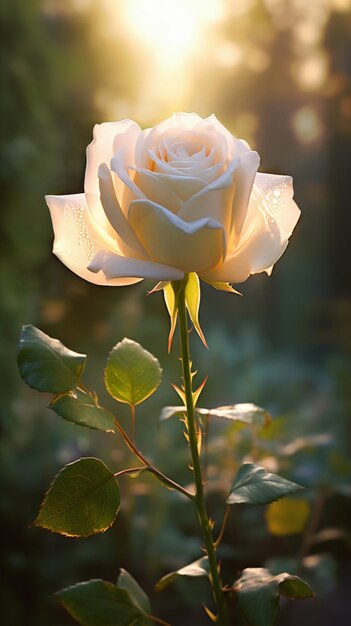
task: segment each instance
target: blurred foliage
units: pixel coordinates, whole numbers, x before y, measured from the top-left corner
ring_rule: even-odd
[[[351,111],[351,12],[344,1],[306,3],[268,0],[224,2],[227,12],[208,34],[204,47],[187,62],[188,87],[176,101],[160,97],[162,84],[153,83],[145,109],[144,75],[155,71],[117,17],[114,22],[106,18],[105,3],[74,0],[3,0],[0,9],[1,54],[0,177],[2,204],[0,278],[1,378],[2,572],[1,602],[7,626],[69,625],[73,623],[51,597],[55,590],[92,577],[115,581],[119,567],[126,567],[151,596],[155,612],[185,626],[207,622],[193,606],[199,587],[204,598],[206,581],[177,581],[170,591],[155,594],[152,587],[160,576],[202,556],[194,511],[175,493],[167,491],[151,477],[121,479],[122,507],[117,525],[106,534],[75,542],[30,527],[49,483],[62,465],[81,456],[99,455],[117,470],[130,460],[123,447],[117,449],[103,433],[89,433],[57,418],[40,395],[23,386],[16,368],[16,344],[21,324],[32,323],[77,351],[90,354],[85,377],[108,409],[114,407],[102,384],[107,352],[126,335],[156,354],[164,370],[163,386],[136,413],[136,436],[146,454],[184,485],[190,480],[181,424],[175,417],[161,425],[157,421],[162,407],[179,402],[169,383],[180,381],[176,336],[171,357],[167,355],[168,319],[160,293],[146,298],[147,284],[111,290],[84,283],[60,264],[50,253],[52,230],[43,194],[82,191],[85,147],[90,142],[93,123],[128,115],[144,125],[155,123],[178,107],[207,115],[213,111],[235,133],[246,138],[262,155],[262,170],[294,175],[297,202],[304,212],[287,251],[271,277],[255,276],[242,286],[243,298],[202,287],[201,321],[210,349],[208,353],[192,332],[193,359],[201,380],[210,374],[200,405],[209,407],[250,401],[266,408],[274,417],[271,426],[257,429],[213,419],[209,425],[208,466],[210,511],[219,529],[225,497],[239,463],[249,459],[308,487],[305,498],[312,510],[304,532],[284,536],[268,533],[264,510],[243,505],[230,515],[221,550],[222,565],[229,580],[243,567],[269,567],[274,574],[286,571],[306,577],[317,590],[318,600],[284,607],[280,624],[343,625],[349,621],[350,545],[346,522],[350,515],[350,448],[351,300],[349,274]],[[117,408],[122,422],[129,427],[128,407]]]

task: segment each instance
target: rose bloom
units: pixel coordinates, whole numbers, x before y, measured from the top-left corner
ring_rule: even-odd
[[[194,272],[209,283],[240,283],[253,274],[265,271],[270,274],[273,265],[283,253],[300,214],[293,197],[292,178],[287,176],[258,173],[259,157],[243,140],[237,139],[212,115],[204,120],[196,114],[176,113],[153,128],[142,131],[134,121],[126,120],[95,125],[93,142],[88,146],[84,193],[64,196],[47,196],[55,234],[53,251],[66,266],[85,280],[101,285],[125,285],[135,283],[145,278],[160,281],[180,280],[186,273]]]

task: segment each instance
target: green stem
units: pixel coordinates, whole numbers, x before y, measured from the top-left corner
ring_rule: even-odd
[[[216,623],[223,626],[225,623],[224,604],[221,579],[220,577],[216,553],[216,548],[213,540],[212,531],[212,524],[208,516],[205,503],[202,473],[200,458],[197,441],[196,424],[193,398],[191,366],[190,358],[187,316],[185,296],[185,290],[188,279],[186,275],[181,284],[178,294],[178,309],[180,333],[181,354],[182,370],[187,412],[187,423],[189,442],[192,458],[192,466],[196,491],[194,500],[196,505],[203,536],[205,546],[209,561],[211,582],[214,599],[216,603],[218,615]]]

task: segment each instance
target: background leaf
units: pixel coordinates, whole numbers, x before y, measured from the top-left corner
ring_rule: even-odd
[[[244,463],[239,469],[236,475],[229,495],[227,499],[227,504],[236,504],[247,503],[264,505],[302,489],[302,487],[275,474],[268,473],[264,468],[251,463]]]
[[[239,404],[223,406],[211,409],[196,407],[196,412],[203,417],[215,417],[228,420],[242,422],[246,424],[257,424],[260,426],[265,426],[269,424],[271,420],[269,413],[263,408],[251,403],[241,403]],[[176,415],[180,415],[186,411],[185,406],[167,406],[162,409],[159,420],[164,421]]]
[[[127,591],[135,606],[139,608],[143,612],[146,614],[151,614],[151,607],[149,599],[147,595],[131,575],[130,573],[125,570],[126,569],[121,568],[117,583],[118,589],[123,589]]]
[[[307,583],[298,577],[285,573],[274,576],[265,568],[246,568],[242,573],[240,577],[236,582],[234,587],[237,594],[238,606],[248,621],[251,626],[273,626],[279,606],[279,594],[287,595],[296,599],[301,598],[313,597],[313,592]]]
[[[56,595],[68,612],[83,626],[140,626],[150,624],[143,611],[134,604],[129,593],[126,589],[119,588],[111,583],[97,579],[80,583],[57,592]]]
[[[31,325],[22,326],[19,343],[18,354],[18,365],[21,376],[27,384],[38,391],[55,393],[66,392],[74,388],[79,382],[80,377],[84,369],[86,360],[86,355],[74,352],[65,347],[59,340],[50,337],[37,328]]]
[[[302,532],[309,517],[310,507],[309,503],[303,499],[294,498],[294,499],[271,503],[265,512],[265,515],[269,531],[272,535],[283,536]]]
[[[57,533],[72,537],[84,537],[104,531],[111,526],[118,512],[120,503],[120,496],[119,489],[114,476],[101,460],[94,458],[82,458],[75,462],[65,466],[55,478],[46,495],[34,524],[41,527]]]
[[[90,428],[107,432],[115,432],[113,416],[100,406],[95,398],[92,394],[77,388],[67,393],[56,396],[52,401],[49,406],[55,413],[64,419],[78,425],[85,426]]]
[[[251,403],[241,403],[233,405],[223,406],[208,411],[209,416],[230,420],[243,422],[247,424],[258,424],[264,426],[270,423],[271,417],[269,413],[263,408]]]
[[[106,387],[111,396],[118,401],[134,405],[138,404],[147,399],[156,389],[160,383],[162,371],[158,361],[151,353],[147,351],[139,344],[129,339],[125,338],[114,347],[110,354],[105,371],[105,381]]]
[[[208,576],[209,568],[208,557],[202,557],[202,558],[181,568],[178,570],[171,572],[160,579],[155,586],[155,591],[161,591],[175,580],[179,576],[199,577],[204,576]]]
[[[276,577],[279,582],[279,586],[280,594],[293,598],[307,598],[313,596],[312,590],[311,589],[307,582],[296,576],[284,573]]]

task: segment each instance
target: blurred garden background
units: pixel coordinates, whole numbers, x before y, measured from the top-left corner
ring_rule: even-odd
[[[309,488],[304,493],[265,510],[244,505],[231,514],[220,554],[227,580],[233,580],[242,567],[268,566],[274,571],[298,572],[314,586],[317,600],[283,604],[279,625],[344,626],[351,620],[349,589],[351,580],[350,551],[351,478],[350,435],[351,383],[351,294],[350,290],[351,170],[351,1],[347,0],[5,0],[0,4],[1,53],[1,245],[0,278],[1,427],[2,609],[6,626],[68,626],[73,623],[53,597],[56,590],[88,578],[116,579],[119,567],[125,567],[150,594],[155,613],[177,625],[196,626],[209,622],[197,602],[207,590],[206,581],[178,582],[158,595],[152,588],[160,576],[201,556],[196,515],[177,493],[167,491],[152,478],[121,478],[122,510],[113,528],[103,535],[79,540],[66,539],[30,526],[51,479],[64,464],[83,456],[99,456],[117,471],[129,462],[128,454],[115,438],[62,422],[47,406],[49,398],[26,387],[16,369],[16,347],[21,326],[30,322],[76,351],[89,354],[85,382],[98,393],[102,404],[114,409],[128,428],[128,412],[106,395],[102,371],[110,348],[127,335],[158,356],[165,373],[160,390],[136,412],[136,437],[140,447],[165,471],[185,485],[190,478],[181,426],[176,418],[159,425],[161,407],[179,403],[170,383],[180,381],[177,340],[171,355],[167,355],[168,318],[161,293],[145,296],[152,283],[113,289],[93,286],[74,275],[51,254],[53,234],[44,195],[82,192],[86,149],[96,122],[130,118],[148,128],[177,110],[194,111],[205,117],[213,112],[235,135],[244,138],[261,154],[261,171],[292,175],[302,216],[289,246],[270,277],[258,274],[239,287],[243,298],[203,286],[200,316],[210,348],[208,352],[192,332],[192,351],[199,382],[210,375],[199,406],[213,407],[240,402],[255,402],[273,415],[271,426],[247,429],[219,420],[210,423],[208,449],[209,507],[218,529],[223,511],[223,495],[241,461],[250,459]]]

